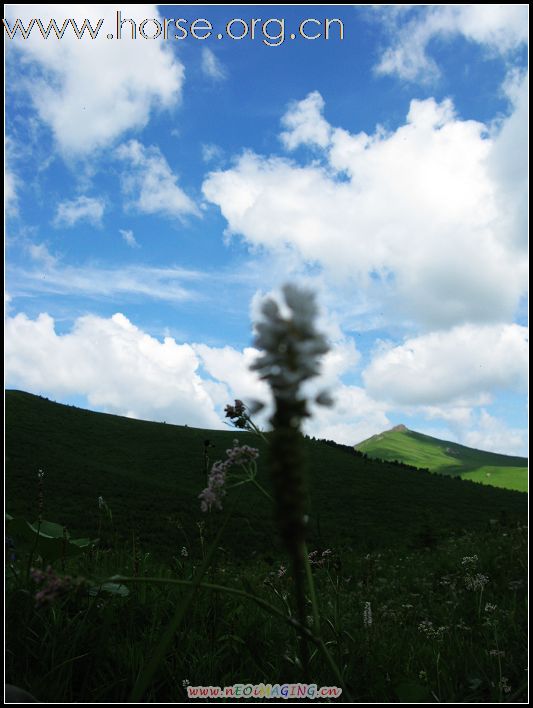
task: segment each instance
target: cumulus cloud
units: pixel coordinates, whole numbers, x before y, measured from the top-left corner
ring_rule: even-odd
[[[118,147],[115,153],[116,157],[127,164],[127,168],[122,175],[122,183],[124,192],[130,199],[129,206],[142,213],[162,215],[181,218],[187,215],[200,215],[196,205],[178,185],[176,176],[158,147],[154,146],[146,147],[136,140],[132,140]]]
[[[51,130],[58,146],[65,156],[89,155],[90,151],[108,146],[126,131],[144,128],[154,110],[171,109],[179,103],[184,76],[183,66],[168,43],[156,40],[132,39],[130,23],[124,25],[120,41],[107,39],[107,33],[116,33],[116,8],[109,5],[7,5],[7,18],[12,24],[17,17],[27,25],[31,18],[41,18],[45,25],[53,17],[61,24],[68,8],[68,17],[75,18],[80,28],[84,18],[89,19],[95,28],[100,18],[105,19],[97,39],[77,39],[69,26],[62,39],[43,39],[35,27],[27,41],[19,37],[9,43],[9,48],[15,55],[13,60],[30,67],[32,78],[26,84],[32,102],[40,118]],[[145,18],[161,19],[156,5],[137,4],[121,6],[122,18],[131,18],[139,25]]]
[[[323,99],[318,91],[313,91],[305,100],[294,102],[282,119],[282,124],[286,130],[280,134],[281,139],[287,149],[292,150],[301,145],[307,145],[325,148],[330,144],[331,127],[322,114],[325,104]]]
[[[492,55],[507,56],[528,42],[528,9],[526,5],[495,4],[489,5],[471,5],[441,5],[414,9],[410,6],[404,6],[381,9],[379,16],[390,27],[393,38],[392,46],[386,49],[377,67],[378,74],[395,74],[405,80],[413,81],[418,80],[429,81],[439,76],[439,67],[427,51],[431,40],[449,41],[460,36],[483,47]]]
[[[249,370],[250,365],[257,358],[259,351],[252,347],[247,347],[240,351],[230,346],[220,347],[211,347],[204,344],[194,344],[194,350],[201,359],[205,371],[213,378],[226,384],[235,396],[247,401],[265,399],[268,395],[268,387],[258,379],[257,375]]]
[[[57,396],[73,394],[86,395],[89,405],[106,411],[138,418],[145,418],[195,426],[217,428],[222,424],[214,409],[214,405],[197,372],[199,361],[192,347],[187,344],[177,344],[173,338],[166,337],[162,342],[133,325],[124,315],[117,313],[108,319],[90,315],[78,318],[71,332],[64,334],[57,334],[54,319],[44,313],[34,320],[21,313],[8,319],[6,325],[6,374],[10,386],[17,386],[30,391]]]
[[[57,207],[56,214],[54,220],[54,225],[60,227],[71,227],[81,221],[86,221],[96,226],[100,226],[105,209],[105,205],[102,199],[84,196],[81,196],[74,199],[61,202]]]
[[[293,104],[284,118],[283,143],[291,149],[301,144],[314,144],[326,162],[301,165],[287,158],[244,152],[230,169],[210,172],[203,184],[204,197],[219,207],[228,224],[228,233],[242,235],[249,243],[277,251],[291,246],[306,263],[318,263],[328,271],[330,283],[351,283],[352,290],[373,289],[379,309],[388,309],[393,319],[408,318],[429,327],[448,327],[461,322],[496,322],[511,319],[527,284],[525,249],[515,247],[524,237],[515,231],[525,225],[523,200],[506,200],[505,195],[519,181],[523,190],[523,172],[505,171],[504,144],[511,142],[516,151],[516,134],[524,130],[522,107],[494,129],[477,121],[459,119],[450,100],[412,100],[405,123],[390,133],[378,126],[373,134],[352,134],[341,128],[324,128],[323,103],[316,91],[298,104]]]
[[[227,73],[225,68],[212,50],[205,46],[202,47],[201,60],[202,72],[208,77],[216,81],[220,81],[227,78]]]
[[[479,404],[479,397],[500,389],[522,389],[527,382],[528,358],[527,329],[517,324],[486,326],[462,325],[447,331],[434,332],[409,339],[399,346],[385,346],[373,359],[363,373],[363,379],[370,395],[375,398],[399,405],[436,405],[452,401],[474,401]]]

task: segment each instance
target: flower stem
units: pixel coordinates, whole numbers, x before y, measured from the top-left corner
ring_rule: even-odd
[[[310,597],[312,605],[313,615],[313,621],[316,634],[320,635],[320,614],[314,584],[314,580],[306,546],[304,545],[304,560],[307,582]]]
[[[259,490],[270,502],[274,502],[274,501],[271,495],[257,482],[255,478],[250,479],[252,482]]]

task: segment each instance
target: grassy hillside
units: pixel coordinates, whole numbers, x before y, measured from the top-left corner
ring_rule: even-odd
[[[136,420],[78,409],[19,391],[7,391],[6,396],[6,474],[7,512],[34,520],[37,513],[37,470],[44,469],[44,518],[67,526],[72,532],[95,537],[99,530],[98,496],[102,496],[112,510],[115,531],[119,538],[130,539],[134,530],[143,548],[162,555],[176,554],[183,545],[193,548],[199,541],[198,521],[217,526],[219,515],[200,513],[198,495],[205,485],[203,456],[205,439],[212,441],[211,461],[222,458],[235,437],[259,448],[261,482],[268,488],[265,445],[250,433],[205,430]],[[312,494],[310,502],[310,543],[325,548],[355,547],[369,549],[418,543],[421,538],[466,529],[485,529],[491,519],[510,521],[526,519],[526,496],[517,492],[488,487],[397,465],[369,460],[348,448],[334,447],[318,441],[305,440]],[[278,552],[271,511],[253,487],[242,486],[236,513],[224,536],[224,547],[243,557]]]
[[[526,458],[508,456],[474,449],[451,442],[438,439],[409,430],[402,425],[393,429],[372,437],[355,446],[357,450],[365,453],[371,458],[391,461],[396,460],[419,467],[425,467],[432,471],[494,486],[522,491],[527,491],[528,477]]]

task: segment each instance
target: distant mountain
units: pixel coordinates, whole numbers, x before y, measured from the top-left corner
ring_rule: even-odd
[[[355,446],[356,450],[366,453],[370,458],[391,461],[399,461],[445,475],[456,476],[489,485],[522,491],[527,491],[528,477],[528,458],[510,456],[474,449],[448,441],[442,440],[410,430],[404,425],[397,425],[392,429],[373,436]]]

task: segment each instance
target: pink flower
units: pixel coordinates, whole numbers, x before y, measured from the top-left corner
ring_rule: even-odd
[[[218,461],[213,464],[208,480],[208,486],[200,493],[199,497],[201,501],[201,511],[206,512],[214,508],[222,510],[222,500],[226,493],[225,486],[229,470],[235,466],[245,467],[254,462],[259,456],[258,450],[247,445],[240,446],[238,440],[234,440],[234,446],[226,451],[227,457],[225,461]]]
[[[81,581],[75,580],[69,576],[58,576],[50,565],[43,571],[32,567],[30,574],[35,583],[41,586],[41,589],[35,593],[34,597],[36,605],[52,604],[56,599],[70,590],[79,586]]]

